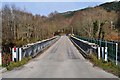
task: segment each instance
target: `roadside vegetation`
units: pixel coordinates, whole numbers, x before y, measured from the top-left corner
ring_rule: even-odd
[[[31,58],[32,57],[28,57],[24,58],[20,61],[14,62],[10,62],[10,64],[5,68],[8,70],[13,70],[15,68],[22,66],[28,62]]]
[[[89,60],[92,62],[94,67],[96,66],[97,67],[101,68],[106,71],[111,73],[119,77],[120,77],[120,66],[116,65],[116,64],[109,60],[110,61],[106,62],[105,61],[101,59],[100,60],[96,57],[98,56],[94,54],[90,54],[89,56]]]

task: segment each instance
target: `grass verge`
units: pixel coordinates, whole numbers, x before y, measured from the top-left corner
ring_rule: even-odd
[[[119,77],[120,77],[120,67],[119,66],[114,64],[114,63],[110,61],[106,62],[105,61],[101,59],[102,60],[97,59],[97,55],[93,54],[90,54],[89,57],[89,59],[94,65],[95,66],[99,67],[106,71],[111,73]]]
[[[14,62],[10,62],[10,63],[7,67],[6,66],[7,70],[11,70],[17,67],[19,67],[27,63],[31,58],[32,57],[27,57],[25,58],[24,58],[20,61]]]

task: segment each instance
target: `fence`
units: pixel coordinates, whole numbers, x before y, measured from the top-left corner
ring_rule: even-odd
[[[116,62],[117,65],[118,61],[120,62],[120,56],[118,56],[118,43],[114,41],[107,41],[94,39],[84,38],[76,35],[73,37],[75,37],[82,40],[87,41],[91,43],[95,43],[96,44],[100,47],[101,51],[100,51],[102,54],[102,47],[105,52],[106,46],[107,48],[107,53],[108,59],[114,62]]]

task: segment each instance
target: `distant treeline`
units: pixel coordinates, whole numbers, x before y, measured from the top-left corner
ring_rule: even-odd
[[[6,4],[7,5],[2,6],[2,42],[3,46],[10,46],[10,47],[15,45],[17,46],[21,46],[28,43],[35,42],[39,40],[43,40],[44,39],[49,38],[57,34],[58,35],[61,33],[65,33],[67,34],[72,33],[76,34],[80,36],[91,38],[103,39],[108,40],[115,40],[119,39],[118,35],[119,29],[118,31],[119,26],[120,28],[118,19],[119,9],[114,9],[119,7],[111,4],[114,4],[112,3],[106,3],[99,6],[93,7],[89,7],[81,10],[73,11],[62,13],[58,13],[57,11],[50,13],[47,17],[45,16],[38,15],[34,15],[18,8],[14,5],[10,5]],[[119,6],[120,2],[116,2],[117,6],[118,4]],[[109,7],[109,11],[108,9]]]

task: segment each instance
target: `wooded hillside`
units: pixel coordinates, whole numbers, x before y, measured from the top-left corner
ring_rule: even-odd
[[[3,45],[5,45],[13,43],[18,46],[21,46],[25,44],[33,42],[51,37],[60,32],[70,34],[68,33],[72,33],[72,29],[73,29],[73,33],[78,35],[80,36],[92,38],[110,40],[118,40],[118,34],[119,30],[118,30],[120,27],[118,21],[118,14],[120,10],[119,8],[120,2],[113,2],[109,3],[102,4],[99,6],[93,7],[89,7],[81,10],[65,12],[66,13],[60,13],[56,12],[56,11],[50,14],[49,15],[48,17],[39,15],[34,15],[18,8],[13,5],[6,5],[2,7],[2,33]]]
[[[82,36],[86,37],[99,39],[112,40],[118,40],[119,36],[118,35],[119,30],[118,30],[120,27],[118,24],[119,24],[118,15],[119,17],[120,7],[120,2],[111,2],[103,4],[102,4],[99,6],[94,7],[90,7],[80,10],[76,11],[72,11],[64,13],[62,13],[60,14],[67,18],[71,19],[71,24],[68,26],[71,27],[70,29],[69,27],[70,31],[73,26],[74,32],[74,33],[79,35]]]

